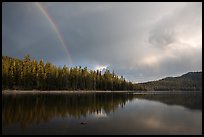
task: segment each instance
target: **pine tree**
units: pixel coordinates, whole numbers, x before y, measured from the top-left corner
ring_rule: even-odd
[[[2,56],[2,89],[27,89],[50,90],[144,90],[144,87],[137,84],[133,84],[125,80],[123,76],[120,77],[115,74],[114,69],[111,74],[107,69],[103,75],[98,69],[97,71],[89,70],[85,66],[84,68],[80,67],[69,68],[65,65],[61,68],[62,67],[57,67],[48,62],[44,65],[44,61],[40,59],[39,64],[36,59],[32,60],[30,59],[30,55],[26,55],[23,60],[16,59],[5,56],[6,57]]]

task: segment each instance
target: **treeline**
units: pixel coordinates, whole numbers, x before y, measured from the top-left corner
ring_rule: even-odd
[[[34,89],[41,90],[145,90],[137,84],[134,84],[125,80],[123,76],[120,77],[115,74],[113,70],[112,74],[109,70],[105,71],[103,75],[101,71],[89,70],[85,66],[84,68],[78,67],[68,68],[65,64],[62,68],[56,66],[49,62],[45,63],[43,60],[38,61],[36,60],[31,60],[29,55],[26,55],[23,60],[13,58],[6,56],[2,56],[2,89],[13,89],[30,90]]]

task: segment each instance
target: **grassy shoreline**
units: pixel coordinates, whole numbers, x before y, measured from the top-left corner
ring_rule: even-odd
[[[121,93],[125,92],[123,93],[136,92],[134,91],[104,91],[88,90],[70,90],[72,91],[66,90],[55,90],[49,91],[33,90],[2,90],[2,94],[15,94],[13,93],[17,94],[30,93],[34,94],[37,93],[41,93],[39,94],[44,93],[52,93],[50,94],[57,93]]]
[[[67,94],[72,93],[76,94],[87,93],[128,93],[139,94],[137,95],[142,94],[175,94],[192,93],[202,93],[202,91],[107,91],[91,90],[52,90],[48,91],[36,90],[2,90],[2,94]]]

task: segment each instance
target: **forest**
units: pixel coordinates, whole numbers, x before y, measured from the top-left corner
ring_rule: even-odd
[[[23,59],[19,59],[6,56],[2,56],[2,90],[10,89],[19,90],[109,90],[113,91],[118,90],[133,90],[137,91],[146,89],[138,84],[133,83],[125,80],[124,76],[117,76],[113,70],[112,74],[108,69],[103,73],[99,70],[90,70],[86,67],[82,68],[83,67],[73,67],[69,68],[65,65],[62,67],[58,67],[49,62],[45,62],[41,59],[39,62],[35,59],[31,59],[28,53]]]

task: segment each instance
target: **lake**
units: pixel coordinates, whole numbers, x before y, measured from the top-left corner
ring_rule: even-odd
[[[52,94],[2,94],[2,134],[60,134],[64,135],[71,134],[112,134],[116,135],[127,134],[135,134],[137,135],[144,134],[202,134],[202,92],[181,92],[168,94],[167,92],[156,94],[145,94],[123,93],[113,93],[86,93]]]

